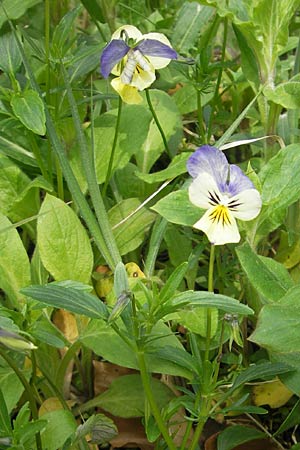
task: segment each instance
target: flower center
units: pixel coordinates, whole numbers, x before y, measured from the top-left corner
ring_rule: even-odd
[[[226,225],[230,225],[231,223],[229,214],[229,210],[227,206],[220,204],[219,203],[212,211],[209,215],[209,217],[213,223],[215,222],[220,223],[224,226]]]

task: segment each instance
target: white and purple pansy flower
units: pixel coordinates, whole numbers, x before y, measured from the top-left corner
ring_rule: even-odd
[[[229,164],[223,152],[218,149],[208,145],[204,145],[196,150],[192,156],[188,159],[187,166],[188,171],[193,179],[189,187],[189,198],[191,202],[198,207],[206,210],[203,216],[192,226],[202,231],[206,234],[211,243],[215,245],[220,245],[239,242],[240,236],[237,224],[236,219],[247,221],[254,219],[259,214],[262,204],[260,194],[254,187],[251,181],[242,171],[237,165]]]
[[[172,59],[177,59],[177,52],[172,48],[170,42],[163,34],[154,32],[143,35],[137,28],[131,25],[126,25],[121,27],[113,33],[111,40],[104,49],[101,56],[101,72],[104,78],[108,78],[110,73],[117,76],[112,80],[111,84],[121,97],[124,102],[134,104],[142,102],[142,98],[138,92],[143,90],[150,86],[155,80],[155,69],[160,69],[166,67]]]

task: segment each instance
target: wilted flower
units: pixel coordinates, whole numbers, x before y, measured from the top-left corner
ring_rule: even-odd
[[[155,69],[165,68],[171,60],[177,58],[177,53],[172,49],[169,41],[163,34],[154,32],[143,35],[136,27],[130,25],[126,25],[121,27],[113,33],[111,41],[104,49],[101,56],[101,72],[104,78],[108,77],[110,73],[118,76],[111,81],[112,86],[118,93],[124,102],[133,104],[140,103],[142,99],[138,92],[143,90],[151,85],[155,79]]]
[[[26,340],[16,333],[5,330],[0,328],[0,343],[9,348],[16,351],[21,351],[32,350],[37,348],[33,343]]]
[[[216,148],[206,145],[197,149],[187,162],[188,171],[193,178],[193,180],[189,187],[189,199],[194,205],[207,210],[200,220],[193,224],[194,228],[201,230],[205,233],[212,244],[217,245],[239,242],[240,236],[237,224],[236,219],[247,221],[254,219],[260,212],[262,202],[259,192],[255,189],[251,181],[242,171],[238,166],[229,164],[223,152]]]

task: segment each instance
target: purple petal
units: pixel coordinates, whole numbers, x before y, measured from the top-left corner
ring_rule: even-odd
[[[121,39],[113,39],[104,49],[102,53],[100,61],[101,67],[101,72],[104,78],[107,78],[111,72],[114,66],[127,54],[130,49],[125,42]]]
[[[169,46],[157,40],[153,39],[143,39],[135,48],[141,51],[144,55],[161,57],[171,59],[177,59],[177,55],[176,51]]]
[[[195,178],[202,173],[207,173],[211,175],[214,179],[216,181],[217,185],[221,192],[224,192],[226,188],[226,183],[228,175],[229,165],[225,155],[219,149],[212,147],[208,145],[204,145],[196,150],[192,156],[188,159],[187,163],[187,167],[188,171],[193,178]]]
[[[244,190],[253,189],[254,187],[253,183],[250,180],[237,165],[230,165],[229,182],[227,186],[227,192],[232,196],[236,195]]]

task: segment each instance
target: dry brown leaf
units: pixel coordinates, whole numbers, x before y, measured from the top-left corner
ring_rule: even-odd
[[[62,309],[60,309],[56,311],[55,312],[52,319],[53,322],[56,326],[63,334],[68,341],[72,343],[78,338],[78,331],[77,322],[75,317],[74,314]]]
[[[110,385],[113,380],[117,377],[134,373],[138,373],[136,370],[130,369],[107,362],[99,361],[93,361],[94,371],[94,390],[95,396],[105,391]]]
[[[141,419],[131,418],[133,419],[125,419],[114,417],[113,418],[118,430],[118,436],[111,441],[111,450],[118,448],[127,448],[138,447],[142,450],[154,450],[154,444],[149,443],[145,434],[144,427],[142,426]]]

